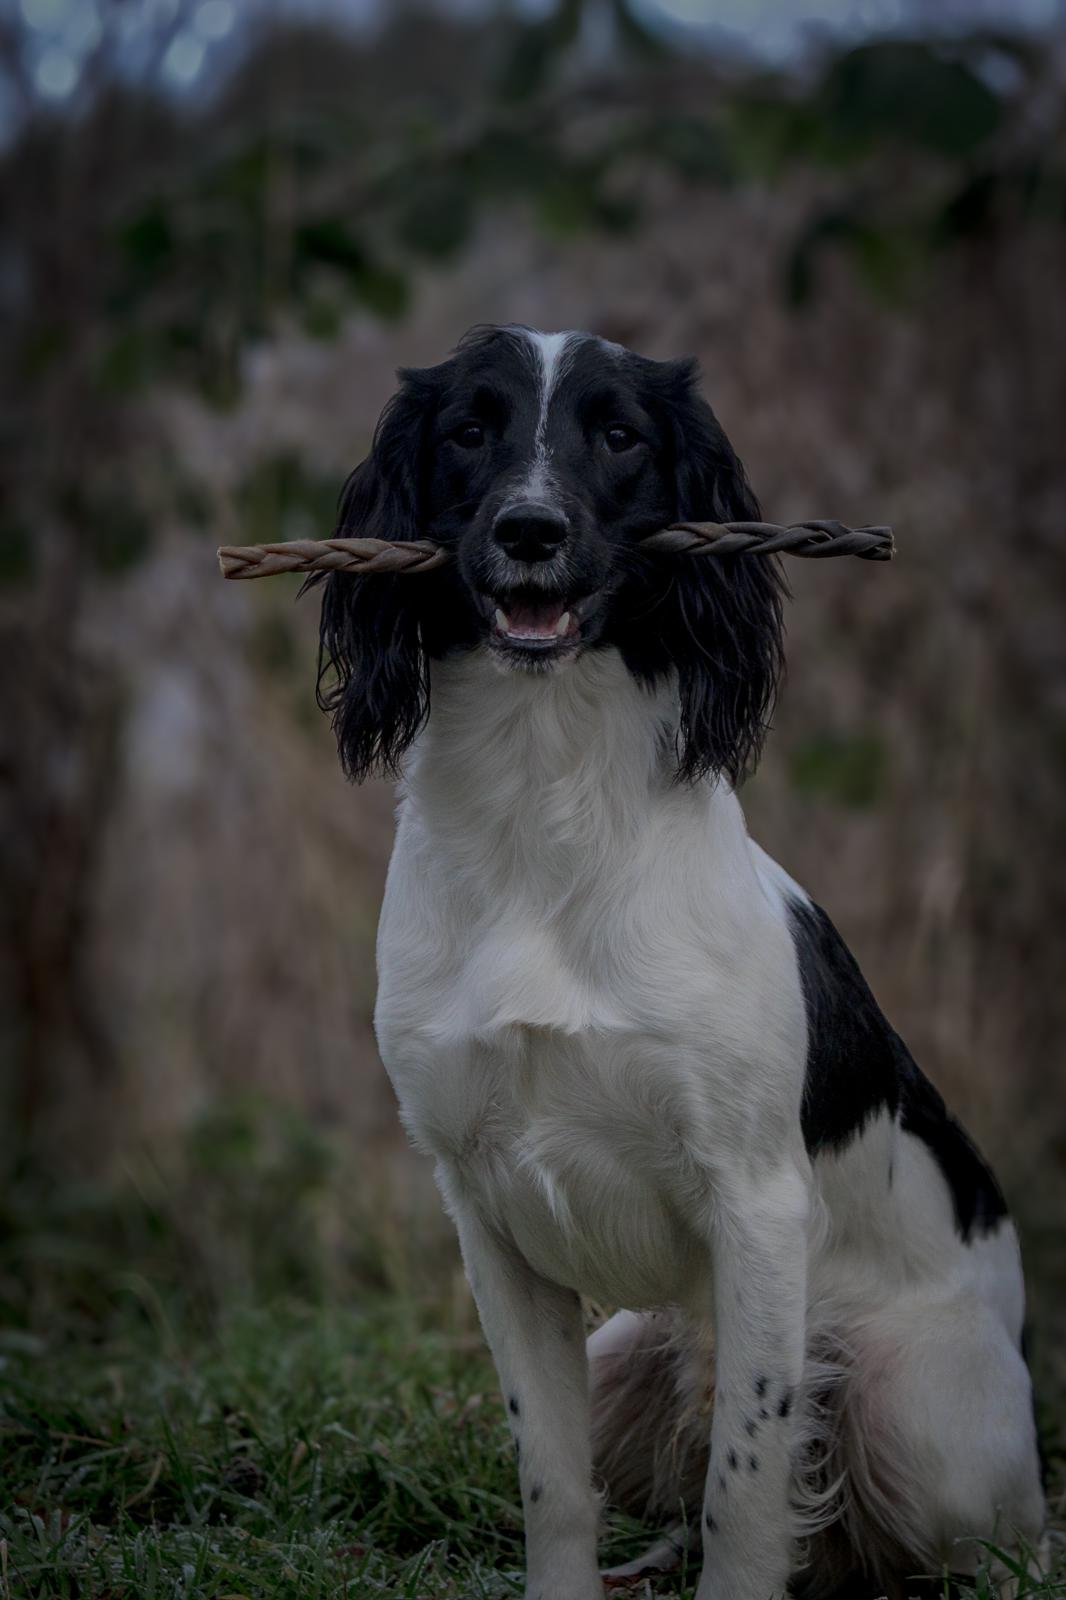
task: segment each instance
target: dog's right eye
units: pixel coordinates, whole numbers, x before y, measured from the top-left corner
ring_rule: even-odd
[[[633,449],[640,441],[639,436],[633,428],[623,424],[613,424],[606,429],[604,436],[607,447],[612,453],[622,453]]]
[[[452,439],[463,449],[476,449],[482,447],[485,441],[484,430],[482,426],[475,422],[464,422],[452,433]]]

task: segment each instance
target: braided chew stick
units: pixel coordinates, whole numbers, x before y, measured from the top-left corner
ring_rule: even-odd
[[[647,550],[689,555],[775,554],[784,553],[799,557],[816,558],[851,555],[870,560],[891,560],[895,552],[892,528],[885,526],[866,526],[854,529],[836,520],[812,520],[786,527],[766,522],[696,523],[678,523],[647,537],[640,543]]]
[[[812,520],[787,527],[765,522],[679,523],[648,536],[640,544],[649,552],[686,555],[789,554],[807,559],[849,555],[872,560],[890,560],[895,553],[892,529],[883,525],[854,528],[833,520]],[[302,540],[258,545],[222,547],[217,553],[224,578],[249,579],[287,572],[346,571],[358,574],[424,572],[441,566],[451,559],[449,551],[429,540],[399,542],[368,538],[318,540]]]
[[[363,574],[425,571],[441,566],[450,559],[444,548],[429,541],[396,542],[371,538],[301,540],[259,545],[221,547],[217,553],[223,577],[234,579],[258,578],[284,572],[349,571]]]

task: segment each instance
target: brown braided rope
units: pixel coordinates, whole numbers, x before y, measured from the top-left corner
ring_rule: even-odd
[[[426,571],[444,565],[450,559],[447,550],[429,541],[391,541],[368,538],[353,539],[303,540],[244,546],[224,546],[217,551],[223,577],[234,579],[258,578],[285,572],[347,571],[365,574],[392,572]]]
[[[690,522],[675,524],[646,537],[640,544],[648,551],[673,555],[787,554],[799,557],[820,558],[849,555],[869,560],[891,560],[895,551],[892,529],[886,526],[851,527],[834,520],[813,520],[786,526],[762,522]],[[245,546],[223,546],[217,553],[223,576],[230,579],[251,579],[285,572],[344,571],[360,574],[423,572],[438,568],[451,560],[448,550],[428,540],[400,542],[368,538],[304,540]]]

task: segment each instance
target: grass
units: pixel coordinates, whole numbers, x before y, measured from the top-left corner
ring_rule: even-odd
[[[317,1136],[264,1107],[231,1109],[200,1130],[168,1174],[147,1163],[124,1188],[92,1191],[24,1180],[6,1187],[0,1219],[0,1600],[401,1600],[498,1600],[522,1595],[522,1533],[517,1478],[496,1385],[449,1234],[434,1232],[441,1219],[414,1227],[378,1196],[377,1222],[337,1179],[343,1168]],[[1062,1239],[1030,1235],[1038,1382],[1055,1526],[1066,1521],[1066,1370],[1061,1299]],[[612,1563],[634,1556],[650,1536],[634,1522],[608,1514],[601,1553]],[[1033,1600],[1066,1600],[1066,1544],[1062,1540],[1055,1575],[1019,1591]],[[637,1592],[692,1600],[696,1571]]]
[[[403,1306],[382,1303],[359,1314],[288,1309],[235,1314],[211,1338],[181,1345],[142,1326],[95,1348],[73,1343],[61,1349],[23,1333],[0,1335],[3,1366],[0,1594],[7,1596],[209,1600],[326,1600],[341,1596],[490,1599],[521,1594],[521,1520],[516,1477],[490,1365],[478,1337]],[[614,1524],[612,1545],[620,1558],[636,1549],[634,1526]]]
[[[2,1493],[8,1591],[21,1596],[182,1597],[267,1597],[509,1595],[516,1591],[506,1572],[520,1564],[519,1517],[499,1409],[488,1400],[489,1372],[481,1353],[408,1312],[377,1310],[358,1315],[245,1312],[227,1321],[210,1340],[165,1348],[141,1331],[96,1349],[51,1350],[43,1340],[6,1339]]]
[[[171,1330],[136,1321],[101,1344],[57,1343],[16,1331],[1,1336],[4,1402],[0,1416],[0,1595],[20,1600],[338,1600],[341,1596],[489,1600],[521,1595],[521,1524],[516,1477],[490,1365],[475,1333],[448,1327],[449,1313],[383,1301],[359,1313],[280,1309],[236,1313],[208,1337],[177,1342]],[[612,1560],[637,1551],[643,1534],[632,1522],[608,1518],[606,1550]],[[1066,1564],[1055,1578],[1028,1591],[1043,1600],[1066,1595]],[[644,1592],[692,1596],[688,1578]]]

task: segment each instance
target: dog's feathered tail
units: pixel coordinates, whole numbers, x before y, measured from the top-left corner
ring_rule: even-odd
[[[634,1516],[654,1520],[694,1511],[697,1524],[708,1460],[708,1445],[714,1393],[713,1343],[708,1329],[699,1330],[671,1311],[637,1315],[623,1311],[606,1323],[589,1340],[590,1376],[592,1387],[592,1442],[594,1466],[606,1484],[612,1504]]]
[[[622,1311],[595,1333],[589,1341],[593,1458],[610,1503],[638,1518],[667,1524],[666,1538],[630,1567],[665,1565],[664,1551],[677,1555],[698,1541],[715,1392],[714,1349],[710,1330],[675,1312],[637,1314]],[[794,1481],[791,1507],[796,1548],[796,1583],[806,1600],[832,1594],[869,1563],[872,1552],[892,1563],[894,1541],[854,1489],[845,1465],[849,1440],[845,1437],[843,1396],[850,1367],[848,1352],[828,1332],[811,1340],[798,1407],[793,1451]]]

